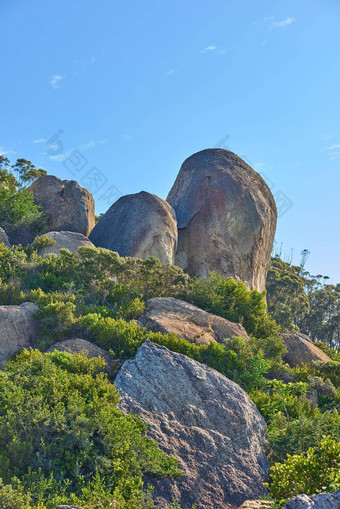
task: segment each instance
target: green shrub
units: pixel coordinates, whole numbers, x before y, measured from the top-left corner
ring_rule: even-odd
[[[312,495],[323,492],[332,491],[340,488],[340,477],[339,473],[340,461],[340,443],[329,437],[324,437],[316,449],[311,446],[305,454],[297,455],[289,455],[287,459],[282,463],[277,463],[272,466],[269,471],[270,481],[267,485],[271,494],[274,498],[279,499],[283,502],[295,495],[302,494]]]
[[[5,484],[15,487],[16,477],[24,487],[23,493],[28,493],[34,503],[43,502],[52,509],[59,504],[52,505],[58,497],[63,500],[72,502],[75,497],[84,498],[84,490],[95,483],[105,497],[132,503],[128,507],[142,507],[144,497],[142,475],[147,472],[159,475],[179,475],[175,460],[166,456],[145,435],[146,427],[136,416],[126,415],[116,408],[119,398],[118,392],[103,373],[97,373],[105,363],[100,358],[88,359],[83,356],[57,352],[47,354],[25,350],[14,359],[7,362],[4,371],[0,371],[0,476]],[[0,496],[14,496],[11,488],[1,488]]]
[[[240,323],[244,326],[248,333],[253,335],[258,338],[274,336],[279,332],[279,328],[266,312],[265,292],[260,293],[257,290],[249,291],[244,282],[237,282],[232,278],[225,278],[213,272],[206,281],[196,281],[193,286],[193,299],[195,304],[210,312],[221,316],[231,321]]]

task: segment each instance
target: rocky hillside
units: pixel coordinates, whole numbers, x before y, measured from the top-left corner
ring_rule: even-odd
[[[183,164],[166,201],[146,192],[121,197],[95,224],[93,197],[75,182],[43,174],[25,190],[11,186],[12,203],[18,203],[15,215],[6,202],[0,203],[0,411],[0,508],[16,509],[100,509],[114,507],[118,509],[175,508],[190,509],[339,508],[340,422],[340,353],[321,342],[316,344],[294,324],[291,309],[282,294],[277,267],[270,274],[270,296],[288,325],[281,327],[267,311],[265,288],[277,216],[274,199],[261,177],[234,153],[210,148],[191,156]],[[12,181],[7,169],[1,166],[1,182]],[[287,285],[290,280],[286,274],[280,281]],[[293,276],[292,287],[300,288]]]

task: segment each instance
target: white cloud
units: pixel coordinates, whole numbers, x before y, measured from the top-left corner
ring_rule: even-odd
[[[0,155],[3,156],[11,154],[15,154],[15,151],[11,150],[7,150],[3,147],[0,147]]]
[[[210,52],[208,51],[213,51],[217,50],[217,46],[213,45],[209,45],[211,46],[207,46],[205,49],[201,50],[201,53]]]
[[[329,147],[328,146],[328,150],[340,149],[338,148],[340,148],[340,144],[335,144],[333,145]]]
[[[94,147],[97,145],[101,145],[107,143],[107,139],[97,140],[90,139],[88,142],[83,144],[79,145],[78,149],[81,150],[86,150]]]
[[[40,139],[33,140],[32,144],[33,143],[35,144],[39,143],[43,143],[47,141],[45,138],[38,138]]]
[[[50,85],[54,88],[56,89],[61,88],[60,83],[64,78],[63,76],[59,75],[53,75],[50,80]]]
[[[340,152],[336,152],[332,153],[332,154],[330,158],[331,162],[333,160],[339,159],[340,157]]]
[[[285,28],[290,25],[295,21],[295,19],[291,17],[287,17],[287,18],[281,21],[275,22],[274,22],[270,25],[274,28]]]
[[[167,76],[174,74],[174,69],[170,69],[164,74],[167,75],[169,75]]]

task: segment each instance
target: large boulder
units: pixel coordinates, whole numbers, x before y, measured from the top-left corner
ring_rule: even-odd
[[[152,194],[143,191],[139,193],[124,196],[114,203],[99,221],[90,235],[90,239],[96,247],[103,247],[117,252],[124,257],[128,256],[146,259],[151,256],[159,258],[162,263],[173,264],[177,243],[177,226],[174,211],[167,202]]]
[[[35,201],[42,209],[46,223],[46,229],[49,231],[69,231],[81,233],[87,237],[95,225],[95,209],[94,200],[91,194],[85,189],[79,186],[76,181],[62,180],[54,176],[49,175],[38,178],[28,189],[33,193]]]
[[[68,231],[53,232],[49,232],[45,235],[56,242],[53,245],[44,247],[39,250],[39,254],[42,256],[53,254],[59,255],[61,249],[67,249],[73,253],[77,252],[79,247],[95,247],[90,240],[82,234]]]
[[[208,149],[197,153],[185,160],[167,199],[175,211],[178,223],[179,237],[175,263],[191,275],[204,280],[212,270],[224,276],[244,281],[250,289],[265,290],[266,275],[272,249],[277,219],[277,211],[274,199],[270,190],[259,174],[234,153],[221,149]]]
[[[329,356],[322,351],[321,349],[314,345],[310,338],[304,334],[296,333],[290,334],[281,334],[283,340],[287,347],[287,352],[283,358],[292,368],[303,363],[309,363],[313,361],[317,361],[328,362],[331,360]]]
[[[324,493],[311,496],[308,496],[304,494],[293,497],[284,507],[284,509],[340,509],[340,489],[331,493]]]
[[[174,333],[187,340],[198,345],[207,344],[214,342],[222,342],[226,339],[236,336],[249,340],[247,333],[241,324],[231,322],[223,318],[205,311],[187,302],[174,298],[154,298],[147,301],[145,313],[138,320],[148,329],[156,332],[169,333]]]
[[[0,306],[0,365],[12,355],[16,353],[21,348],[27,348],[35,345],[39,333],[39,329],[37,323],[34,318],[34,314],[38,311],[38,307],[32,303],[25,303],[18,305]]]
[[[8,247],[10,247],[10,245],[8,237],[4,229],[0,227],[0,243],[2,243],[6,245]]]
[[[181,354],[174,353],[163,347],[147,341],[138,350],[135,359],[126,361],[120,370],[116,379],[116,385],[121,395],[120,409],[138,415],[147,423],[149,436],[156,441],[161,449],[177,458],[184,477],[177,480],[148,477],[146,480],[155,486],[156,507],[167,508],[174,497],[184,509],[190,509],[194,503],[200,509],[231,508],[247,499],[256,499],[267,493],[262,484],[266,478],[269,465],[265,455],[266,424],[253,402],[239,386],[216,371]]]
[[[102,357],[109,364],[110,358],[109,354],[102,349],[98,346],[86,340],[79,338],[73,338],[65,340],[56,343],[47,350],[47,352],[59,351],[63,352],[67,352],[73,354],[84,353],[89,357],[87,358]]]

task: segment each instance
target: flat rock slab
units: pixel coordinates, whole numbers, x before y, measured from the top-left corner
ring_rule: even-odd
[[[108,363],[110,360],[110,356],[103,349],[96,345],[86,340],[79,338],[73,338],[58,342],[51,346],[46,352],[60,351],[74,354],[85,353],[87,354],[88,358],[101,357]]]
[[[73,253],[76,253],[80,247],[94,247],[91,241],[81,233],[72,232],[68,231],[54,231],[44,234],[55,241],[55,244],[43,248],[39,250],[39,254],[42,256],[53,254],[59,255],[61,249],[67,249]]]
[[[145,327],[152,331],[166,333],[174,333],[187,340],[198,345],[207,344],[214,342],[223,342],[224,339],[236,336],[241,337],[248,341],[249,337],[241,324],[231,322],[223,318],[205,311],[196,306],[182,300],[168,297],[170,298],[155,298],[151,299],[146,302],[146,312],[138,319]]]
[[[116,379],[116,385],[122,397],[119,408],[138,415],[147,423],[149,436],[155,440],[161,449],[177,458],[184,476],[178,480],[149,478],[145,479],[156,487],[154,493],[157,507],[166,508],[174,497],[183,509],[191,509],[192,504],[196,504],[198,509],[232,508],[248,499],[257,499],[267,493],[262,484],[266,478],[269,466],[264,450],[266,435],[266,424],[253,402],[239,386],[216,371],[181,354],[174,353],[163,347],[146,341],[139,349],[134,360],[126,361],[120,370]]]

